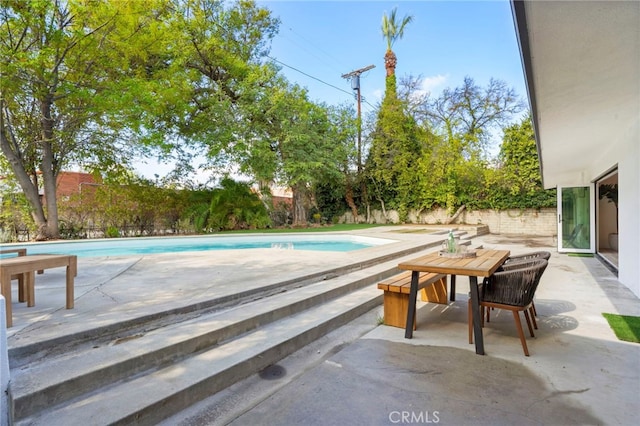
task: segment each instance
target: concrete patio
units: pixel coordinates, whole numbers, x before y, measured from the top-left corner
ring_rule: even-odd
[[[524,357],[510,313],[496,311],[484,331],[486,356],[477,356],[467,341],[467,279],[459,279],[455,302],[445,306],[419,303],[418,327],[412,340],[404,339],[404,330],[377,324],[383,310],[380,305],[342,326],[335,328],[292,354],[274,361],[260,372],[238,380],[219,391],[202,396],[188,407],[161,421],[139,423],[198,425],[237,424],[304,425],[440,423],[453,425],[468,424],[635,424],[640,402],[640,345],[617,340],[601,313],[606,312],[640,316],[640,300],[618,282],[615,276],[596,259],[558,254],[552,237],[517,237],[486,235],[472,238],[472,245],[511,250],[513,255],[536,250],[551,250],[552,256],[536,296],[539,328],[535,338],[527,338],[531,357]],[[340,268],[430,241],[434,244],[443,237],[419,232],[402,232],[397,227],[368,230],[362,234],[395,239],[398,243],[348,254],[287,251],[276,256],[272,250],[251,250],[251,257],[237,251],[186,256],[158,255],[135,258],[79,259],[75,310],[64,310],[63,270],[51,270],[36,278],[36,308],[14,304],[14,326],[8,330],[9,351],[15,357],[42,341],[38,362],[76,336],[101,346],[103,336],[127,321],[208,300],[213,293],[233,305],[241,283],[243,291],[270,287],[277,269],[277,280],[302,283],[328,270],[327,281],[340,274]],[[72,424],[71,411],[60,411],[55,415],[32,419],[23,424]]]
[[[457,293],[457,301],[446,306],[423,304],[418,310],[418,327],[412,340],[404,339],[402,329],[374,325],[381,308],[279,363],[275,370],[267,370],[198,405],[165,423],[215,425],[219,424],[320,425],[356,424],[361,425],[403,424],[492,425],[628,425],[635,424],[640,404],[640,345],[619,341],[600,313],[607,312],[640,315],[640,301],[594,258],[572,257],[556,253],[551,237],[522,239],[517,237],[483,236],[473,242],[482,240],[486,247],[508,248],[514,253],[545,249],[553,253],[536,298],[539,328],[535,339],[527,338],[531,357],[524,357],[510,312],[494,313],[490,324],[484,328],[486,356],[478,356],[467,342],[467,299],[462,278]]]

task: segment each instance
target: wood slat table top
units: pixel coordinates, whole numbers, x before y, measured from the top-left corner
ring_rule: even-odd
[[[459,259],[440,256],[438,252],[434,252],[408,261],[403,262],[398,265],[399,269],[424,272],[434,272],[451,275],[459,275],[487,277],[498,269],[510,255],[510,251],[506,250],[498,250],[478,249],[476,257]]]

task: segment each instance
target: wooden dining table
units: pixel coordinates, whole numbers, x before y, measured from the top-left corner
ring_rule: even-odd
[[[437,251],[411,260],[399,263],[398,269],[412,271],[412,276],[405,333],[405,338],[411,339],[413,335],[413,328],[416,312],[416,304],[418,289],[418,281],[420,272],[434,272],[453,276],[460,275],[469,276],[470,284],[470,292],[472,307],[472,316],[476,350],[477,354],[484,355],[484,346],[481,323],[479,299],[478,277],[487,277],[494,273],[505,261],[510,255],[510,251],[504,250],[476,249],[474,257],[456,258],[442,256]]]

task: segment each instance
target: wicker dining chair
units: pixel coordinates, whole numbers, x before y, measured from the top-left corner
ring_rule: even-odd
[[[546,259],[534,259],[529,262],[521,263],[518,268],[496,272],[483,282],[480,290],[479,301],[481,309],[488,308],[494,308],[512,311],[520,339],[525,355],[529,357],[529,354],[520,318],[520,310],[524,313],[531,336],[535,338],[529,313],[533,300],[534,295],[542,275],[548,264]],[[469,343],[473,343],[472,310],[471,302],[469,300],[468,309]]]
[[[514,262],[527,261],[529,260],[542,258],[548,261],[551,257],[551,253],[547,251],[535,251],[519,255],[511,256],[507,258],[503,265],[507,265]]]
[[[499,271],[503,270],[507,270],[511,269],[515,267],[524,266],[523,262],[528,262],[535,259],[544,259],[548,261],[551,257],[551,253],[547,251],[535,251],[519,255],[510,256],[499,269]],[[537,311],[535,306],[535,302],[532,302],[532,308],[531,308],[533,315],[537,317]],[[537,328],[537,324],[534,317],[533,320],[534,324],[534,328],[538,329]]]

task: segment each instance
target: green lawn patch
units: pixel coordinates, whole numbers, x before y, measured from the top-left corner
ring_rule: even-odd
[[[575,257],[593,257],[595,256],[591,253],[568,253],[568,256]]]
[[[640,343],[640,317],[634,316],[630,316],[607,313],[603,313],[603,315],[606,319],[616,335],[620,340],[637,343]]]
[[[281,228],[259,229],[215,232],[215,234],[235,234],[258,233],[307,233],[332,232],[357,231],[372,228],[386,226],[390,226],[392,225],[376,224],[332,224],[334,225],[317,226],[313,226],[302,228]]]

